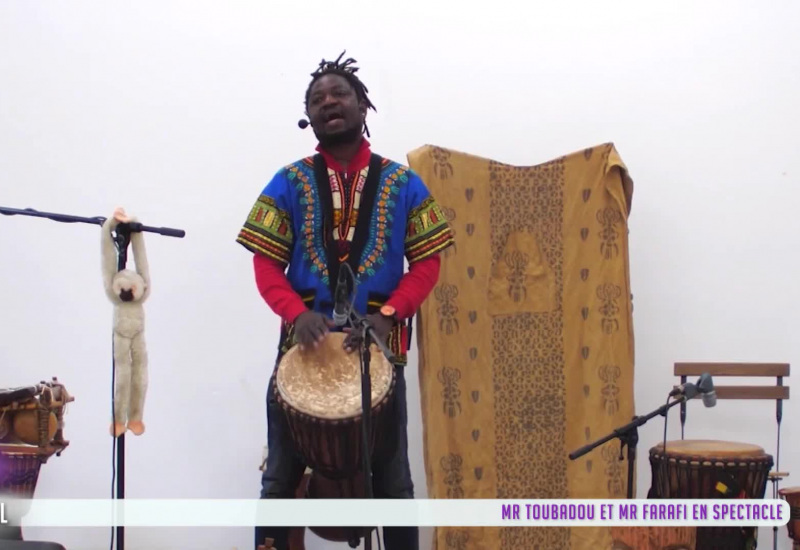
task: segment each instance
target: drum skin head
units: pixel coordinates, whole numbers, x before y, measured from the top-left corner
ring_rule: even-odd
[[[723,458],[763,457],[765,453],[764,449],[759,446],[747,443],[712,440],[677,440],[666,442],[667,454],[673,456]],[[654,448],[663,453],[663,444],[659,444]]]
[[[347,334],[336,332],[329,333],[317,349],[300,351],[299,346],[292,347],[282,358],[278,367],[276,378],[277,389],[284,401],[291,407],[310,416],[328,420],[341,420],[359,417],[362,411],[361,396],[361,372],[359,351],[347,354],[342,347]],[[373,345],[371,349],[370,376],[372,395],[372,407],[377,406],[390,390],[394,374],[392,365],[377,346]]]

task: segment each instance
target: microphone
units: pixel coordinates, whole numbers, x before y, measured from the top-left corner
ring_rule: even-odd
[[[305,119],[302,119],[298,121],[298,125],[300,129],[304,129],[308,127],[310,124],[310,122],[309,121]]]
[[[704,405],[708,408],[716,405],[716,395],[711,375],[705,373],[701,375],[696,384],[689,383],[683,384],[670,391],[669,396],[674,396],[681,395],[687,400],[694,398],[698,393],[702,395]]]
[[[708,408],[716,406],[716,395],[712,378],[708,373],[704,373],[700,378],[697,385],[698,389],[702,395],[704,405]]]
[[[348,319],[348,291],[345,269],[340,269],[338,274],[337,285],[335,291],[335,302],[333,316],[333,320],[335,325],[340,327],[345,325]]]

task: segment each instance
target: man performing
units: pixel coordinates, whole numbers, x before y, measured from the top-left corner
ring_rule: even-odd
[[[393,418],[398,439],[394,456],[372,465],[375,498],[414,498],[408,455],[406,392],[404,370],[409,336],[405,322],[412,317],[436,284],[440,266],[439,253],[453,243],[453,236],[443,214],[422,180],[405,166],[371,153],[365,116],[372,105],[352,59],[342,60],[343,54],[334,62],[322,61],[314,74],[305,95],[305,110],[318,142],[317,154],[283,167],[263,189],[236,240],[252,253],[257,287],[269,307],[283,320],[276,365],[291,346],[316,346],[332,328],[335,289],[341,264],[346,262],[359,279],[353,307],[372,322],[376,331],[398,360]],[[262,479],[261,498],[293,498],[306,466],[294,448],[284,415],[273,394],[274,371],[267,388],[268,456]],[[417,527],[388,527],[384,529],[385,550],[413,550],[419,547]],[[288,528],[257,527],[256,547],[267,537],[274,539],[275,550],[288,550]],[[343,343],[347,353],[359,350],[358,336],[351,332]],[[404,258],[410,263],[408,273],[404,269]]]

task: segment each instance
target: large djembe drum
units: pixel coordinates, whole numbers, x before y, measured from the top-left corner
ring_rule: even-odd
[[[347,354],[342,347],[346,335],[342,333],[330,333],[317,349],[302,351],[296,346],[289,350],[282,358],[276,371],[274,388],[276,399],[285,413],[295,448],[312,471],[306,490],[306,498],[364,498],[366,494],[362,475],[362,399],[360,357],[358,353]],[[369,454],[373,460],[393,451],[393,424],[389,421],[395,388],[395,374],[393,365],[388,361],[378,347],[373,345],[371,349],[370,375],[371,383],[371,408],[368,438]],[[372,529],[360,529],[311,527],[312,531],[323,539],[342,542],[367,535]]]
[[[793,542],[793,550],[800,550],[800,487],[796,486],[779,489],[778,495],[786,501],[790,508],[790,516],[787,528],[789,537]]]
[[[667,441],[666,451],[663,444],[658,444],[650,450],[650,460],[653,480],[649,497],[654,498],[681,499],[714,499],[737,498],[764,499],[769,472],[773,465],[773,457],[758,446],[744,443],[702,440]],[[752,527],[697,527],[696,550],[746,550],[756,537],[756,529]]]

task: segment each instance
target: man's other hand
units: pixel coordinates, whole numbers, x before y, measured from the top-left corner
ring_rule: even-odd
[[[389,334],[394,324],[393,320],[378,313],[367,315],[367,320],[371,323],[377,337],[385,344]],[[356,351],[360,348],[362,335],[360,330],[355,332],[350,328],[345,328],[344,331],[348,334],[343,343],[344,350],[348,353]]]
[[[306,311],[299,315],[295,321],[295,337],[299,345],[301,350],[309,348],[316,348],[324,339],[331,327],[335,326],[333,320],[326,317],[318,312],[310,311]]]

